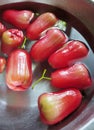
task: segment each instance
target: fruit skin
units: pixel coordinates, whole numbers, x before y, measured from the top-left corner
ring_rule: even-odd
[[[26,33],[28,38],[32,40],[34,40],[38,39],[41,33],[48,28],[53,26],[57,21],[57,20],[56,16],[52,13],[51,12],[48,12],[44,13],[37,17],[37,19],[29,25],[27,29],[27,33]]]
[[[51,67],[58,69],[58,68],[62,68],[70,66],[71,63],[80,58],[82,58],[88,55],[89,49],[85,46],[87,45],[85,45],[81,42],[76,40],[72,40],[68,42],[68,44],[67,42],[65,46],[59,49],[55,52],[49,57],[48,62],[49,63]]]
[[[40,114],[41,119],[44,123],[49,125],[53,125],[59,122],[64,119],[75,110],[79,107],[82,101],[82,95],[80,91],[76,89],[71,88],[69,89],[65,89],[58,92],[46,93],[43,94],[39,96],[38,101],[38,106]]]
[[[32,82],[32,64],[29,53],[27,51],[20,49],[16,49],[16,50],[12,52],[9,56],[7,61],[6,72],[6,83],[9,88],[15,91],[23,91],[29,88]]]
[[[4,70],[6,66],[6,59],[4,57],[0,57],[0,72],[1,74]]]
[[[65,88],[76,87],[78,89],[85,89],[91,86],[92,82],[90,77],[89,72],[85,66],[86,65],[79,63],[74,64],[73,66],[62,69],[57,70],[53,72],[52,71],[51,78],[51,82],[52,86],[56,87],[57,88]]]
[[[65,43],[68,39],[68,37],[64,34],[66,33],[62,32],[58,29],[54,28],[55,29],[51,29],[46,32],[45,36],[40,39],[36,42],[35,43],[31,48],[30,52],[31,56],[34,60],[38,62],[42,62],[48,59],[49,56],[55,51],[65,44]]]
[[[24,35],[22,31],[17,29],[10,29],[6,30],[2,35],[1,40],[1,51],[6,54],[8,55],[15,49],[16,49],[21,46],[24,40]]]
[[[20,29],[26,29],[30,23],[30,22],[33,18],[34,17],[34,13],[32,11],[28,10],[20,10],[8,9],[10,10],[6,10],[4,11],[2,16],[5,21],[15,26]]]
[[[3,23],[0,22],[0,36],[1,38],[2,34],[6,29],[6,28]]]

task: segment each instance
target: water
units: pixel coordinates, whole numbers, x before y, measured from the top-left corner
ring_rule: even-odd
[[[41,122],[39,118],[39,114],[37,106],[37,100],[40,94],[44,93],[45,92],[50,92],[57,91],[56,89],[52,88],[49,82],[50,81],[43,81],[36,85],[35,89],[33,91],[30,87],[27,91],[23,92],[15,92],[11,90],[8,89],[5,82],[5,70],[3,74],[0,74],[0,129],[12,130],[16,129],[21,130],[19,129],[27,130],[31,129],[40,130],[51,130],[55,129],[58,130],[62,128],[67,126],[70,130],[70,126],[72,127],[75,121],[77,124],[80,119],[80,113],[83,112],[83,111],[90,101],[93,94],[93,87],[90,89],[83,92],[84,93],[84,97],[83,102],[79,109],[66,119],[57,125],[55,126],[49,127],[45,125],[42,123]],[[64,20],[67,24],[66,29],[64,30],[67,35],[68,35],[69,39],[73,39],[82,41],[83,42],[87,45],[89,49],[89,53],[87,57],[78,61],[84,63],[88,68],[89,69],[92,80],[93,82],[94,72],[94,68],[93,70],[94,62],[94,56],[92,50],[94,41],[94,37],[90,33],[86,27],[78,20],[73,16],[65,11],[55,7],[43,4],[28,2],[22,2],[24,3],[16,4],[18,3],[14,4],[5,5],[0,7],[0,13],[1,15],[4,10],[12,8],[13,9],[21,9],[19,10],[25,9],[29,9],[35,12],[40,14],[48,11],[54,13],[59,19]],[[42,64],[40,63],[34,63],[33,61],[33,77],[34,77],[33,81],[34,81],[40,77],[45,67],[48,69],[48,73],[51,69],[47,63]],[[11,27],[9,24],[6,24],[6,26]],[[29,49],[28,46],[27,49]]]

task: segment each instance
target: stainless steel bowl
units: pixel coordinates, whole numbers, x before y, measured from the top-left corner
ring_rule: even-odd
[[[38,108],[37,106],[37,102],[38,96],[44,92],[48,92],[55,91],[57,90],[53,89],[47,81],[44,81],[37,85],[33,91],[30,87],[27,91],[23,92],[15,92],[10,90],[6,87],[5,80],[4,75],[5,77],[5,72],[2,74],[0,74],[0,130],[53,130],[94,130],[94,96],[93,98],[94,92],[94,82],[92,85],[90,89],[84,91],[84,99],[81,106],[77,110],[64,120],[57,124],[52,126],[49,126],[45,125],[40,121]],[[0,0],[0,8],[1,14],[3,10],[11,8],[20,9],[30,9],[36,12],[40,12],[41,13],[45,11],[50,11],[54,13],[60,18],[68,22],[69,23],[66,32],[71,39],[76,39],[81,40],[86,43],[90,50],[90,52],[87,58],[87,59],[82,60],[81,62],[83,62],[87,65],[89,69],[91,74],[92,80],[93,82],[94,76],[94,53],[93,55],[94,49],[94,16],[93,18],[94,12],[94,6],[93,1],[87,0],[56,0],[13,0],[15,1],[9,0]],[[33,74],[34,80],[35,80],[39,78],[42,72],[45,67],[49,69],[46,63],[42,64],[37,64],[33,63]]]

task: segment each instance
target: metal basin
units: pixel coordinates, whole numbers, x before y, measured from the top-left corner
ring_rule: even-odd
[[[91,87],[91,88],[84,91],[83,90],[84,97],[83,101],[80,107],[73,113],[64,120],[57,124],[52,126],[49,126],[45,125],[40,121],[38,108],[37,106],[37,102],[38,96],[44,92],[49,92],[56,91],[56,89],[52,88],[49,83],[48,81],[43,81],[36,86],[34,90],[33,91],[30,87],[27,91],[23,92],[15,92],[8,89],[5,83],[5,72],[2,74],[0,74],[0,130],[53,130],[94,130],[94,96],[93,98],[94,92],[94,82]],[[68,24],[66,31],[66,32],[70,39],[75,39],[83,41],[89,47],[90,51],[90,52],[87,58],[78,62],[84,62],[87,66],[89,68],[92,80],[93,82],[94,76],[94,54],[93,56],[94,48],[94,16],[93,18],[94,12],[94,6],[92,1],[88,0],[65,0],[43,0],[45,1],[39,0],[13,0],[15,1],[9,0],[0,0],[0,9],[1,13],[6,9],[12,8],[15,9],[30,9],[34,11],[35,12],[42,13],[48,11],[54,12],[56,16],[61,19],[65,20]],[[34,80],[38,79],[40,76],[42,72],[45,67],[49,70],[51,69],[47,66],[47,63],[41,64],[37,64],[33,63],[33,74]],[[29,49],[29,47],[26,48]]]

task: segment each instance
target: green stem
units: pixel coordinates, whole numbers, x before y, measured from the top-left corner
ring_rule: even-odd
[[[44,79],[47,80],[51,80],[51,78],[45,76],[45,75],[47,71],[45,68],[42,75],[38,80],[36,80],[32,86],[32,89],[34,89],[34,88],[40,81]]]
[[[32,89],[34,89],[34,88],[42,79],[42,77],[40,78],[36,81],[34,83],[32,86]]]
[[[24,40],[22,45],[21,48],[24,49],[25,47],[26,42],[27,38],[25,37],[24,36]]]

